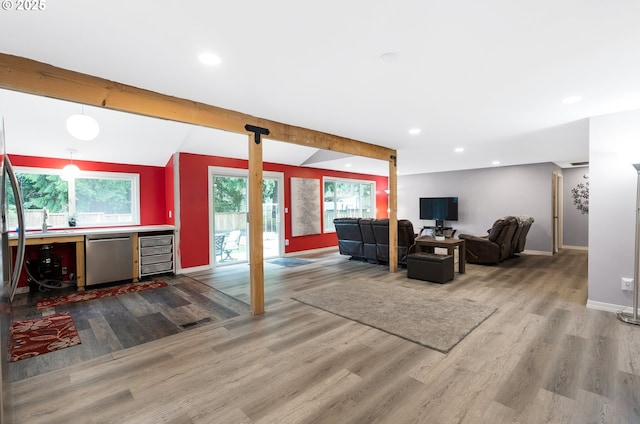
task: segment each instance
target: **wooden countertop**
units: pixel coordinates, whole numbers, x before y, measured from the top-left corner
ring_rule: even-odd
[[[97,234],[122,233],[138,233],[160,231],[172,231],[176,228],[171,225],[148,225],[146,226],[134,226],[112,227],[84,228],[80,228],[50,229],[46,232],[38,231],[26,231],[26,240],[33,239],[60,238],[74,237]],[[13,232],[9,234],[10,241],[14,241],[17,240],[17,233]]]

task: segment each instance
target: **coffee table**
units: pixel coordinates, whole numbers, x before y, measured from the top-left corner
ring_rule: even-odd
[[[465,240],[463,239],[446,238],[443,240],[437,240],[433,237],[427,236],[421,236],[416,238],[415,242],[416,246],[416,251],[420,251],[433,253],[435,247],[442,248],[446,248],[449,255],[453,255],[456,247],[458,250],[459,273],[465,273],[466,254],[465,253]]]

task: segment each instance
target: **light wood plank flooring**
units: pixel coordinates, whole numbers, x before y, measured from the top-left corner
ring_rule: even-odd
[[[293,268],[266,266],[266,315],[255,317],[246,314],[212,322],[150,342],[113,352],[13,383],[15,423],[450,423],[640,423],[640,328],[620,323],[613,314],[587,309],[587,252],[566,250],[555,257],[524,255],[495,266],[468,265],[467,273],[444,285],[407,279],[405,269],[390,275],[385,267],[353,261],[336,254],[312,256],[313,264]],[[290,299],[293,294],[333,284],[347,284],[354,280],[376,280],[392,285],[409,287],[495,306],[498,310],[446,355]],[[237,265],[189,276],[243,302],[249,302],[248,265]]]

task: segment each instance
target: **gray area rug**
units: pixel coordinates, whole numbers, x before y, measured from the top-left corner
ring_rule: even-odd
[[[474,329],[497,310],[470,300],[445,298],[441,296],[435,297],[429,292],[371,281],[352,281],[318,290],[298,294],[293,299],[357,322],[370,326],[441,352],[447,353]]]
[[[313,261],[297,258],[288,258],[284,257],[286,258],[279,258],[267,261],[270,263],[282,266],[289,267],[294,267],[313,263]]]

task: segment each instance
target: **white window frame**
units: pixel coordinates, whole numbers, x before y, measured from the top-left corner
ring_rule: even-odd
[[[88,224],[85,226],[96,227],[111,227],[140,225],[140,175],[137,173],[131,173],[100,171],[93,171],[81,170],[75,178],[111,179],[131,181],[131,209],[132,221],[120,223],[100,224]],[[16,166],[14,168],[16,173],[56,175],[63,176],[63,169]],[[69,213],[75,213],[75,190],[71,190],[74,185],[74,181],[68,181],[69,187]],[[58,228],[68,228],[66,227],[55,227]]]
[[[373,216],[375,219],[376,211],[376,196],[376,180],[367,180],[344,178],[336,177],[324,176],[322,180],[322,203],[323,225],[323,233],[335,233],[335,228],[327,228],[327,223],[325,219],[325,183],[328,182],[343,182],[347,183],[368,184],[372,185],[372,206]],[[335,206],[335,198],[334,200],[334,208]]]

